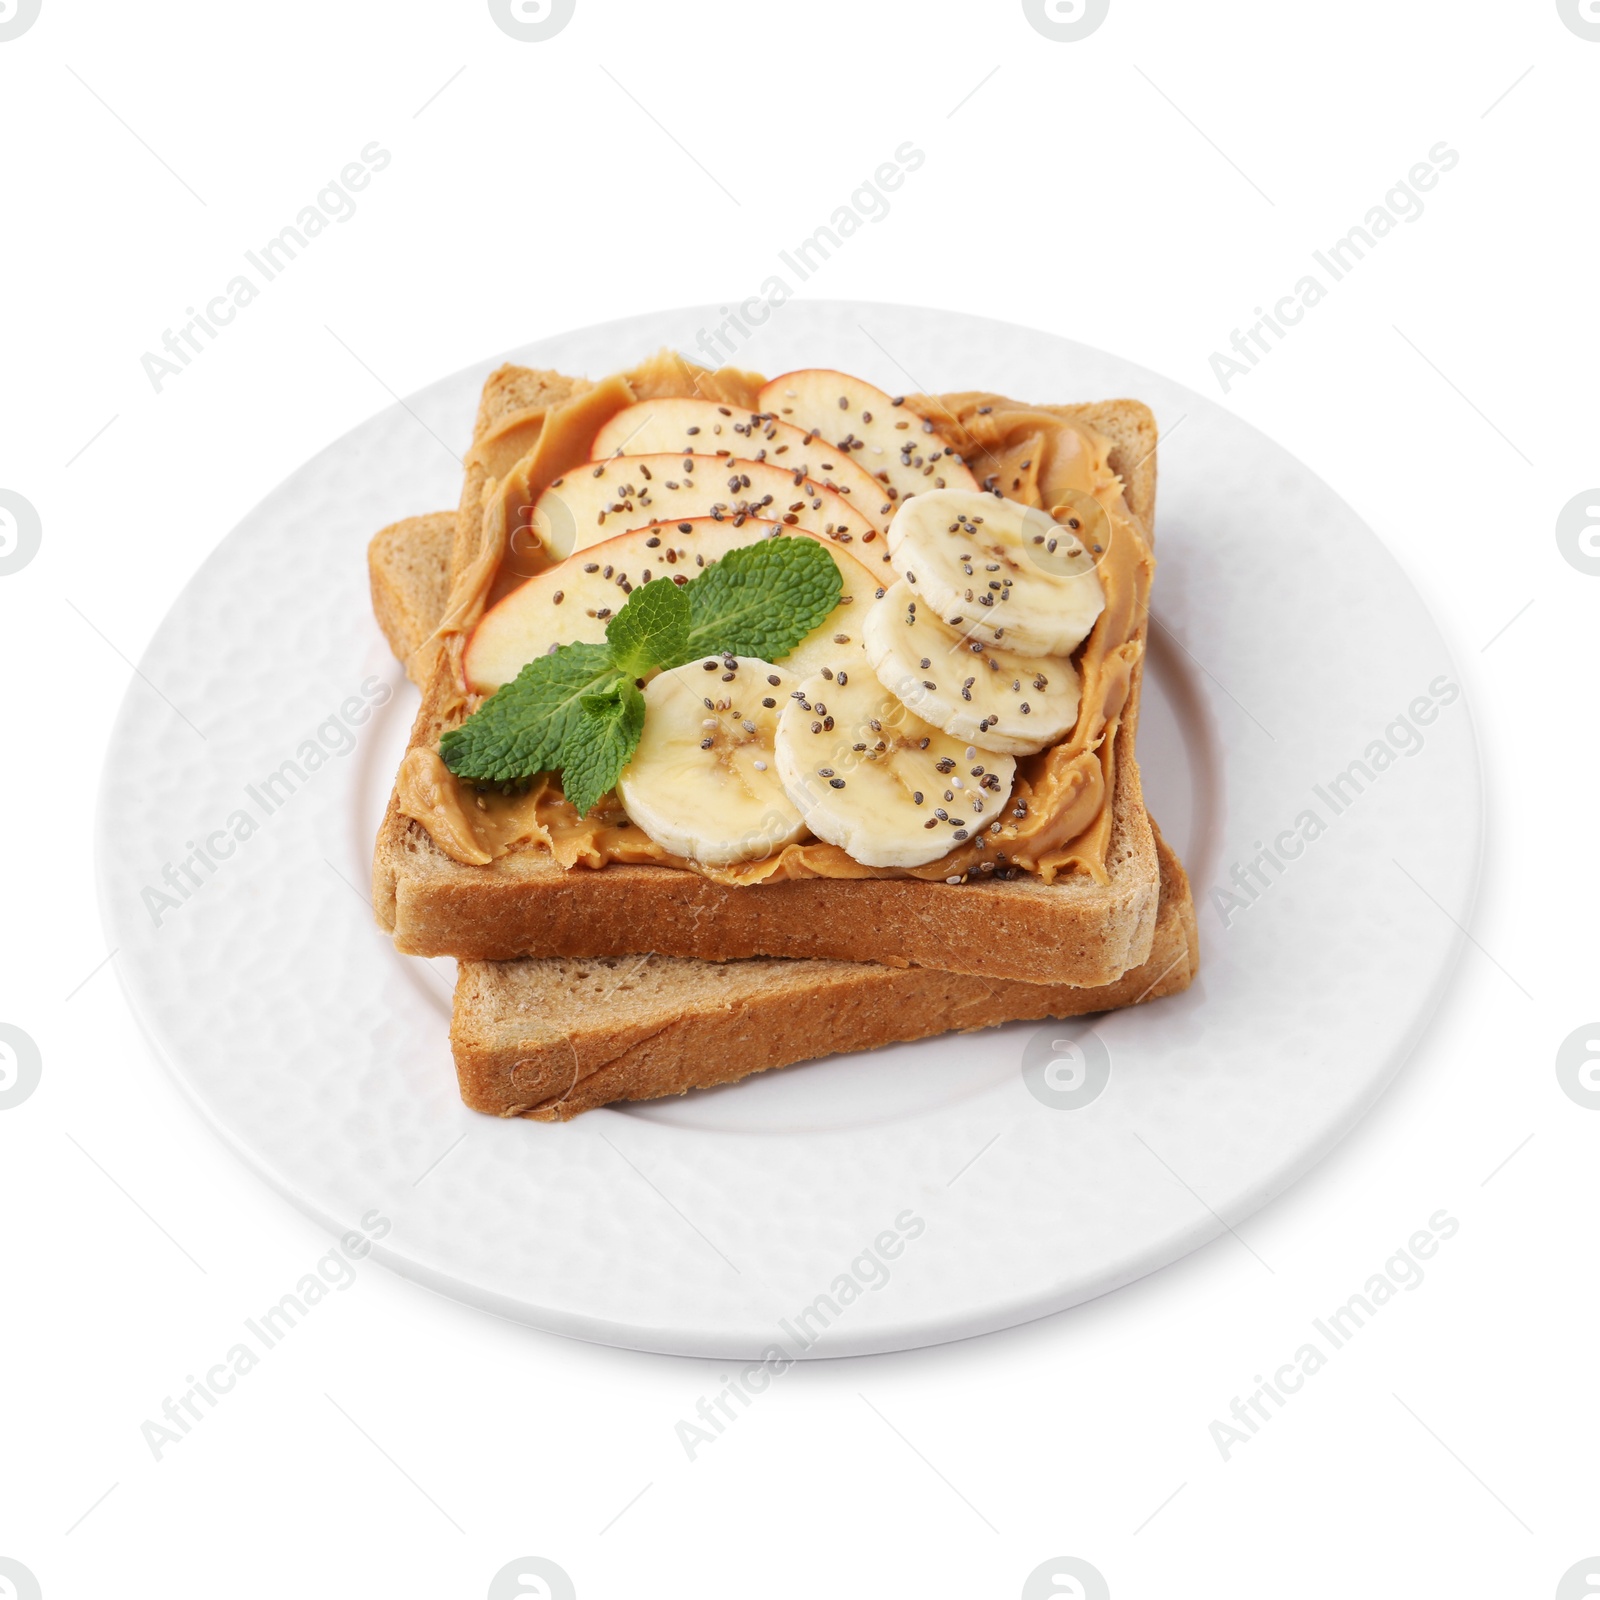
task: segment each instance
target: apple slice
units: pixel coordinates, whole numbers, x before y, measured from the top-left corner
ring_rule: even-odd
[[[875,527],[842,496],[797,472],[765,462],[734,463],[715,455],[652,453],[587,462],[568,471],[540,495],[531,509],[531,529],[556,561],[623,531],[712,515],[733,521],[768,520],[822,534],[841,543],[877,543],[887,561],[886,542]]]
[[[468,689],[484,694],[515,677],[524,664],[560,644],[604,641],[607,622],[636,586],[661,576],[681,576],[685,581],[729,551],[781,531],[779,525],[747,518],[736,525],[734,519],[701,517],[666,526],[640,528],[602,541],[529,579],[486,612],[473,631],[463,655],[463,673]]]
[[[815,672],[824,664],[837,665],[841,652],[861,651],[864,615],[882,592],[876,576],[825,535],[755,519],[701,517],[629,531],[593,545],[528,580],[488,611],[473,630],[463,654],[463,676],[468,690],[485,695],[514,678],[527,662],[564,643],[603,641],[608,620],[637,585],[667,575],[685,582],[729,552],[767,538],[791,533],[820,542],[835,560],[843,580],[840,600],[828,617],[784,659],[799,661],[798,671]]]
[[[757,395],[763,409],[783,421],[812,432],[849,453],[854,463],[888,486],[895,500],[940,487],[978,490],[981,486],[952,447],[935,431],[932,424],[906,406],[902,397],[893,397],[859,379],[830,369],[803,369],[772,379]]]
[[[679,451],[726,456],[734,460],[770,462],[791,471],[797,471],[844,496],[874,527],[885,530],[895,508],[884,484],[817,435],[763,413],[736,409],[713,401],[694,398],[663,398],[639,402],[622,410],[601,428],[589,450],[595,461],[619,455]]]

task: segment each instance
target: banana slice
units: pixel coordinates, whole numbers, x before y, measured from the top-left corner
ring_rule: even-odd
[[[782,706],[774,747],[784,790],[816,837],[837,846],[865,866],[909,868],[927,864],[1001,818],[1014,781],[1015,761],[951,738],[917,716],[885,690],[870,670],[803,679]]]
[[[856,510],[878,529],[885,529],[895,507],[886,486],[852,461],[848,452],[838,449],[819,436],[762,412],[741,410],[709,400],[693,398],[664,398],[638,402],[616,414],[597,434],[589,452],[596,461],[618,455],[680,451],[770,463],[805,476],[847,497]]]
[[[639,746],[618,780],[617,793],[630,818],[658,845],[679,856],[710,866],[764,858],[803,835],[805,822],[788,797],[775,769],[774,738],[780,714],[798,680],[772,664],[750,657],[713,657],[660,673],[645,688],[646,717]]]
[[[851,460],[892,489],[894,499],[908,497],[930,489],[949,487],[978,491],[978,483],[954,449],[934,429],[932,424],[906,406],[903,398],[893,397],[857,378],[829,369],[806,369],[785,374],[770,381],[757,395],[762,408],[781,420],[811,431],[849,453]]]
[[[911,709],[951,737],[1011,755],[1031,754],[1067,736],[1076,721],[1080,695],[1080,677],[1069,657],[1029,657],[960,635],[944,625],[904,579],[893,584],[867,615],[864,631],[867,656],[882,686]]]
[[[1075,513],[1068,524],[1057,524],[1047,512],[986,494],[944,490],[917,495],[900,506],[887,534],[896,569],[943,622],[958,633],[1034,656],[1068,656],[1086,637],[1106,604],[1094,560],[1111,535],[1110,521],[1096,503],[1086,497],[1084,518]]]
[[[881,540],[871,522],[842,496],[789,468],[755,461],[737,463],[712,455],[654,453],[589,462],[570,469],[539,496],[531,509],[530,529],[552,560],[559,560],[622,532],[698,516],[716,516],[736,523],[758,518],[806,529],[847,544],[870,534]]]

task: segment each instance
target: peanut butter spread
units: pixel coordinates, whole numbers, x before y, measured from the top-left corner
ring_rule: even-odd
[[[1096,556],[1106,606],[1075,657],[1083,683],[1077,720],[1069,738],[1018,763],[1015,785],[998,833],[988,831],[929,864],[912,869],[864,867],[836,846],[805,837],[762,860],[715,868],[671,856],[631,823],[612,795],[581,819],[549,774],[511,795],[455,777],[436,752],[437,737],[408,751],[396,785],[399,804],[445,854],[462,864],[485,865],[516,848],[543,848],[565,869],[632,861],[681,867],[729,885],[814,877],[912,877],[934,880],[1022,868],[1050,882],[1063,872],[1080,871],[1106,883],[1115,778],[1115,740],[1138,662],[1155,559],[1108,463],[1109,441],[1056,407],[1026,405],[985,392],[906,398],[907,410],[931,421],[986,489],[1079,523]],[[644,398],[698,397],[753,411],[763,378],[733,369],[706,370],[664,351],[632,371],[575,388],[568,400],[511,415],[478,439],[467,459],[469,479],[482,485],[482,521],[464,517],[458,532],[453,592],[435,638],[449,682],[435,708],[439,729],[457,724],[481,702],[462,685],[460,661],[465,638],[484,610],[551,560],[527,534],[532,505],[544,488],[585,460],[598,429],[622,408]]]

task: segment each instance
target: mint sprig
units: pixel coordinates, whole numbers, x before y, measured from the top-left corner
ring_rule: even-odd
[[[778,661],[789,652],[837,606],[842,583],[838,567],[821,543],[806,537],[770,537],[732,551],[684,585],[665,577],[635,589],[607,626],[605,643],[570,643],[532,661],[461,724],[442,735],[439,754],[454,774],[478,782],[515,783],[545,771],[560,771],[566,796],[583,816],[612,788],[636,749],[645,723],[645,701],[635,681],[700,657],[728,654]]]

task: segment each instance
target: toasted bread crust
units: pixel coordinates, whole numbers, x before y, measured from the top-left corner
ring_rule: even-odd
[[[1190,887],[1179,860],[1158,836],[1161,898],[1155,934],[1146,961],[1102,988],[984,980],[924,967],[896,969],[864,963],[759,959],[712,963],[658,956],[461,964],[450,1035],[463,1101],[482,1113],[556,1121],[610,1102],[651,1098],[729,1082],[772,1068],[955,1030],[970,1031],[1012,1020],[1075,1016],[1157,999],[1188,987],[1198,967],[1198,941]]]
[[[1034,878],[955,885],[911,879],[816,879],[727,887],[680,869],[620,864],[564,871],[543,851],[516,851],[486,867],[462,866],[442,854],[392,797],[377,839],[372,898],[377,919],[404,953],[490,961],[553,956],[589,957],[644,952],[721,961],[767,956],[918,966],[1033,983],[1102,986],[1147,960],[1156,928],[1160,872],[1134,754],[1141,672],[1136,669],[1129,701],[1117,732],[1108,884],[1070,875],[1049,886]],[[1156,423],[1148,408],[1131,400],[1049,408],[1092,425],[1112,442],[1111,465],[1122,476],[1129,508],[1149,528],[1154,508]],[[475,437],[519,410],[563,398],[582,384],[557,374],[502,367],[486,383]],[[412,657],[411,671],[427,666],[430,677],[410,743],[435,743],[450,685],[425,647]],[[470,463],[455,535],[453,571],[469,559],[486,477],[481,465]]]
[[[414,659],[429,637],[448,599],[456,513],[438,512],[393,523],[374,536],[368,547],[369,584],[374,614],[393,651],[419,689],[427,686],[427,662]]]

